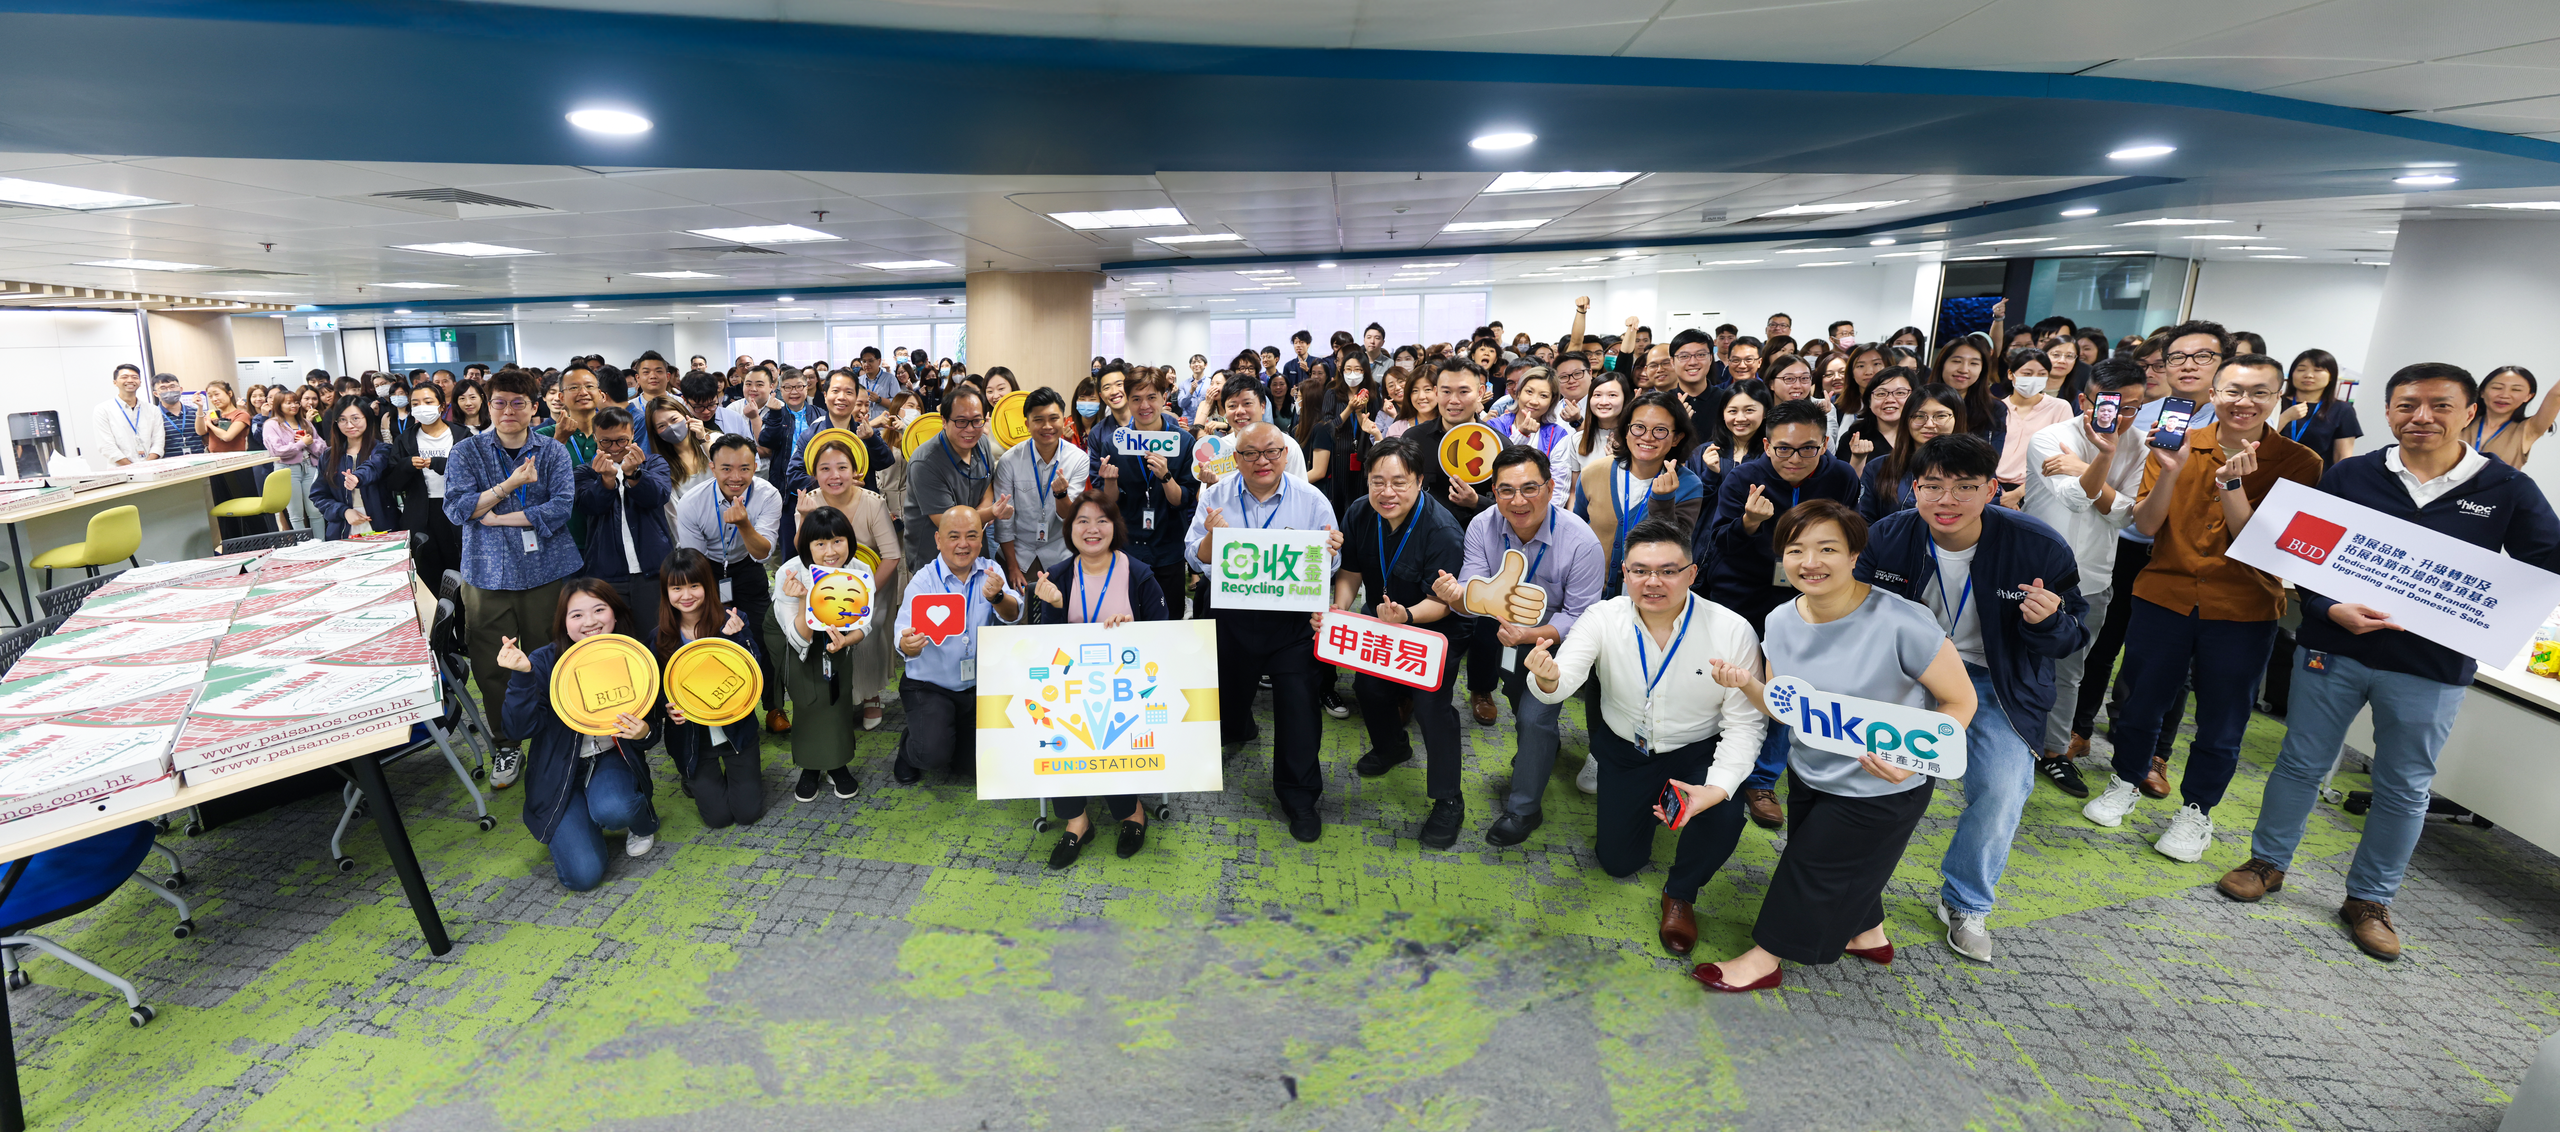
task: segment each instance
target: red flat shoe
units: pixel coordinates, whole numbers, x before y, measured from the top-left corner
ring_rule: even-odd
[[[1855,948],[1844,948],[1846,953],[1879,966],[1889,966],[1895,956],[1894,946],[1890,941],[1878,947],[1865,949]]]
[[[1747,985],[1733,985],[1725,982],[1719,965],[1714,963],[1702,963],[1693,968],[1691,976],[1709,990],[1726,993],[1740,993],[1775,988],[1782,984],[1782,970],[1774,969],[1767,975]]]

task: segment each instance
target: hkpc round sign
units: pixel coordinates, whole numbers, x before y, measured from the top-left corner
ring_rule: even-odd
[[[1941,779],[1960,779],[1968,767],[1964,728],[1949,715],[1924,709],[1824,692],[1794,676],[1782,676],[1767,683],[1765,697],[1769,709],[1809,747],[1852,757],[1873,753],[1883,763]]]

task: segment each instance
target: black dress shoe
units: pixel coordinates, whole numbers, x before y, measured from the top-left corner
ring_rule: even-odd
[[[908,763],[901,754],[893,763],[893,778],[899,785],[913,785],[921,781],[922,771]]]
[[[1387,757],[1377,750],[1373,749],[1364,754],[1355,764],[1355,770],[1361,777],[1377,777],[1383,775],[1393,768],[1411,760],[1412,753],[1409,747],[1406,751],[1392,758]]]
[[[1435,801],[1419,835],[1419,841],[1424,847],[1437,850],[1446,850],[1454,845],[1465,816],[1465,807],[1462,799],[1446,799]]]
[[[1092,831],[1088,830],[1086,834],[1080,836],[1071,830],[1062,834],[1048,858],[1047,867],[1052,870],[1065,869],[1077,859],[1083,846],[1091,839]]]
[[[1311,843],[1319,839],[1322,829],[1321,821],[1311,807],[1305,811],[1290,811],[1287,816],[1289,830],[1292,837],[1303,843]]]
[[[1521,815],[1504,812],[1488,830],[1485,836],[1488,844],[1497,847],[1507,847],[1519,844],[1543,823],[1543,813]]]
[[[1147,827],[1145,823],[1129,820],[1120,821],[1115,848],[1116,855],[1120,858],[1125,859],[1132,857],[1142,849],[1145,841]]]

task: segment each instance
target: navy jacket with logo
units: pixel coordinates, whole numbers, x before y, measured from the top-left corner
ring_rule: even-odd
[[[2087,646],[2092,636],[2084,621],[2089,606],[2078,590],[2078,560],[2062,536],[2043,522],[2014,510],[1989,505],[1982,513],[1983,531],[1972,561],[1973,601],[1982,625],[1985,657],[1995,695],[2030,752],[2039,750],[2056,696],[2053,662]],[[1918,510],[1889,513],[1870,528],[1867,545],[1853,573],[1863,581],[1923,605],[1937,570],[1927,523]],[[2030,624],[2022,617],[2023,585],[2038,579],[2061,600],[2061,608],[2041,623]]]
[[[2420,509],[2401,480],[2385,463],[2385,449],[2338,462],[2322,478],[2319,489],[2449,537],[2509,555],[2544,570],[2560,572],[2560,520],[2538,486],[2525,474],[2494,458],[2469,480]],[[2472,658],[2406,631],[2380,630],[2359,636],[2340,628],[2329,616],[2337,600],[2303,588],[2304,618],[2296,638],[2303,648],[2352,658],[2372,668],[2414,675],[2448,684],[2469,685],[2478,667]],[[2501,610],[2502,615],[2540,617],[2543,610]]]

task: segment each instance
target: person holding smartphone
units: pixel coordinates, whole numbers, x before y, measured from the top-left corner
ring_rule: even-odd
[[[2063,534],[2077,560],[2080,592],[2089,605],[2085,621],[2094,631],[2105,619],[2114,595],[2113,579],[2118,552],[2123,543],[2118,534],[2132,525],[2133,503],[2147,459],[2143,446],[2115,427],[2143,403],[2145,376],[2138,363],[2110,358],[2094,365],[2078,399],[2082,415],[2039,430],[2029,444],[2022,510]],[[2035,769],[2040,776],[2075,798],[2087,798],[2089,790],[2075,761],[2087,752],[2085,724],[2075,724],[2083,677],[2095,636],[2089,644],[2054,664],[2056,702],[2046,723]]]

